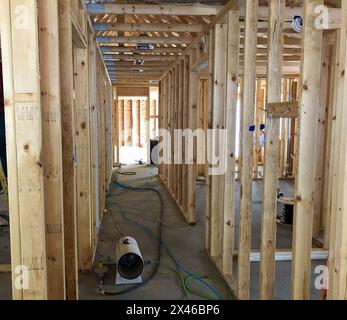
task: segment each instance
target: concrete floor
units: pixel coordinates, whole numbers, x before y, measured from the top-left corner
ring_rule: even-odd
[[[133,186],[151,186],[160,191],[163,197],[165,226],[162,227],[162,238],[175,256],[187,269],[195,273],[219,275],[216,269],[204,252],[205,230],[204,214],[205,210],[205,186],[199,182],[197,186],[197,206],[198,222],[196,226],[187,228],[182,217],[174,203],[156,177],[157,169],[149,167],[127,167],[122,170],[137,171],[137,176],[120,176],[118,180]],[[98,279],[95,274],[80,274],[80,296],[81,300],[92,299],[130,299],[139,300],[148,299],[152,300],[169,299],[175,300],[187,299],[180,288],[180,284],[176,275],[164,268],[159,268],[157,275],[146,285],[133,292],[118,296],[107,297],[99,295],[98,284]],[[120,190],[113,190],[113,196],[108,200],[128,209],[122,211],[131,211],[126,216],[143,224],[155,234],[158,234],[158,223],[149,212],[159,212],[159,199],[154,193],[144,193],[124,192]],[[106,213],[100,235],[96,258],[96,262],[114,262],[116,241],[121,237],[111,213]],[[117,215],[119,223],[124,234],[135,237],[138,241],[145,260],[157,260],[157,241],[142,230],[124,220],[121,216]],[[276,279],[275,298],[279,300],[284,299],[290,299],[291,262],[276,262]],[[252,235],[252,250],[258,250],[260,245],[260,230],[262,183],[254,182],[254,193]],[[9,246],[9,228],[0,228],[0,263],[9,263],[10,259]],[[278,249],[291,249],[292,234],[290,228],[278,226],[277,243]],[[251,263],[251,299],[258,299],[259,271],[259,263]],[[10,274],[0,274],[0,299],[11,299]],[[314,282],[315,278],[314,269],[317,265],[323,265],[326,261],[313,261],[312,266],[311,299],[319,299],[319,291],[314,288]],[[114,281],[114,272],[110,271],[104,280],[104,288],[112,292],[122,289],[113,285]],[[280,181],[280,189],[287,196],[293,196],[293,183],[289,181]],[[162,249],[162,261],[171,266],[173,264],[167,253]],[[220,283],[213,283],[225,298],[225,286]],[[143,279],[146,279],[153,269],[153,266],[146,266]],[[237,203],[236,229],[235,242],[237,247],[238,212],[239,208]],[[211,293],[199,284],[196,288],[206,293]],[[237,186],[237,197],[239,197],[239,186]],[[3,205],[0,197],[0,211]],[[134,211],[134,207],[140,209],[140,211]]]
[[[156,168],[135,168],[129,167],[122,170],[136,171],[137,175],[132,177],[120,176],[120,181],[132,186],[151,186],[160,191],[163,197],[164,208],[163,217],[165,224],[162,228],[162,238],[174,255],[186,269],[194,273],[218,275],[218,272],[204,252],[204,219],[201,214],[197,225],[188,228],[174,203],[156,177],[157,172]],[[159,268],[157,275],[148,284],[133,292],[115,297],[106,297],[110,299],[133,299],[137,300],[148,299],[153,300],[168,299],[173,300],[186,299],[181,289],[177,276],[164,268]],[[130,192],[122,193],[122,190],[114,190],[121,195],[111,199],[121,206],[141,209],[140,214],[147,213],[146,218],[153,218],[153,215],[147,215],[152,210],[159,212],[160,204],[158,197],[155,193],[138,193]],[[96,257],[96,261],[114,261],[116,241],[121,237],[117,229],[112,215],[108,212],[105,216]],[[145,260],[157,260],[158,242],[142,230],[126,222],[123,218],[119,216],[119,222],[124,233],[137,239]],[[97,293],[97,280],[95,276],[87,275],[81,275],[80,282],[81,299],[106,299]],[[158,222],[143,220],[140,216],[132,215],[127,216],[143,224],[156,235],[158,234]],[[113,286],[115,274],[111,271],[105,281],[105,289],[112,291],[124,289]],[[166,252],[162,249],[162,261],[173,267],[173,263]],[[153,267],[149,266],[145,268],[144,280],[152,272]],[[216,283],[216,287],[224,296],[225,288],[223,284]],[[207,294],[212,294],[199,284],[198,288]]]

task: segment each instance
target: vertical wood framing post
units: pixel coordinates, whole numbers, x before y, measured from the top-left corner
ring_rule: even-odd
[[[238,298],[244,300],[249,299],[250,283],[250,264],[251,242],[252,216],[252,199],[253,167],[253,132],[250,131],[250,127],[254,125],[254,113],[256,82],[256,68],[257,46],[257,33],[258,11],[259,4],[258,1],[246,0],[245,44],[244,77],[244,105],[242,138],[243,148],[241,180],[241,194],[240,217],[239,240],[238,269]]]
[[[226,76],[227,40],[227,33],[228,29],[226,24],[216,24],[215,31],[214,57],[213,94],[213,114],[212,127],[216,132],[212,139],[210,153],[219,155],[221,159],[218,163],[212,166],[221,166],[225,165],[225,161],[221,158],[225,155],[225,146],[219,144],[219,130],[225,129],[225,122]],[[213,173],[210,178],[211,178],[211,256],[221,262],[223,251],[224,207],[224,196],[223,192],[224,188],[224,172],[217,173],[218,168],[214,168]]]
[[[75,187],[76,183],[75,164],[74,118],[74,104],[73,81],[73,50],[72,35],[71,12],[71,5],[70,0],[59,0],[59,27],[60,49],[60,62],[61,107],[62,119],[62,131],[63,159],[64,221],[64,228],[66,275],[66,292],[68,300],[74,300],[78,299],[78,266],[77,251],[76,208],[76,192]]]
[[[214,83],[214,74],[215,36],[215,30],[214,28],[210,30],[209,41],[209,77],[208,82],[209,96],[207,116],[207,129],[205,133],[207,138],[208,130],[213,129],[213,117]],[[212,180],[209,172],[212,167],[207,161],[207,157],[208,153],[206,153],[206,164],[205,168],[206,184],[206,206],[205,217],[206,235],[205,248],[207,252],[211,255],[211,245],[212,239],[211,235],[212,231],[211,221],[212,217],[211,196],[212,188]],[[206,150],[212,150],[212,139],[206,139]]]
[[[253,157],[254,157],[253,163],[254,167],[254,179],[258,179],[259,175],[259,145],[260,133],[259,126],[260,124],[259,119],[259,115],[261,111],[260,108],[262,90],[261,88],[262,84],[262,80],[258,78],[256,84],[257,87],[256,92],[256,103],[254,113],[255,111],[255,129],[256,127],[254,142],[254,153]]]
[[[347,268],[346,264],[347,256],[347,217],[346,188],[347,141],[344,133],[347,123],[347,81],[346,77],[347,55],[347,3],[342,1],[342,20],[341,30],[339,34],[340,38],[340,44],[337,89],[337,119],[342,124],[338,127],[339,131],[335,134],[339,145],[337,148],[339,152],[334,154],[339,154],[337,173],[335,178],[337,187],[335,189],[337,201],[337,205],[333,207],[330,234],[331,238],[330,242],[329,271],[330,276],[328,296],[330,299],[347,300]]]
[[[172,150],[171,150],[173,143],[172,127],[172,123],[171,116],[173,108],[172,101],[172,70],[170,70],[168,74],[167,96],[168,101],[167,102],[167,130],[170,135],[168,138],[169,142],[168,140],[169,145],[167,145],[168,161],[166,166],[167,168],[167,187],[170,191],[171,190],[172,180],[172,169],[171,171],[172,163]]]
[[[95,254],[97,243],[97,234],[99,226],[99,204],[98,191],[99,193],[98,184],[98,145],[97,134],[98,130],[97,123],[98,114],[97,103],[97,90],[96,67],[96,51],[97,49],[93,33],[91,31],[89,34],[89,63],[88,61],[89,69],[89,91],[90,97],[89,99],[90,107],[89,114],[90,124],[91,146],[90,150],[91,154],[91,165],[90,169],[92,202],[92,227],[91,233],[92,237],[91,240],[93,249],[93,253]]]
[[[21,245],[20,219],[19,202],[18,170],[17,157],[16,117],[14,95],[14,77],[13,62],[12,43],[11,20],[11,15],[10,0],[0,1],[0,9],[1,13],[0,20],[0,31],[2,50],[1,49],[2,57],[3,81],[6,137],[8,172],[9,213],[11,220],[10,226],[11,240],[11,256],[12,278],[12,283],[15,283],[16,279],[15,269],[22,264]],[[13,284],[12,289],[12,296],[14,300],[23,300],[23,290],[16,289]]]
[[[300,111],[299,120],[299,142],[297,148],[296,184],[295,197],[293,240],[292,284],[292,295],[293,299],[310,299],[310,293],[311,260],[312,242],[313,212],[313,207],[315,148],[315,134],[317,130],[317,122],[319,99],[321,64],[316,62],[321,60],[323,31],[316,28],[315,24],[317,17],[315,10],[316,7],[324,4],[324,0],[306,0],[304,3],[304,24],[302,42],[301,84],[299,102]]]
[[[183,97],[183,130],[189,129],[189,104],[190,88],[189,84],[190,78],[190,67],[189,62],[190,58],[187,54],[184,59],[183,82],[184,80]],[[183,156],[182,179],[182,208],[184,213],[186,213],[188,205],[187,188],[188,166],[185,161],[187,151],[185,144],[183,144],[183,153],[182,158]]]
[[[342,30],[338,30],[336,36],[336,41],[334,50],[335,56],[335,60],[334,67],[335,69],[333,77],[334,81],[333,107],[332,138],[334,142],[332,145],[331,158],[331,170],[332,174],[331,181],[331,197],[328,199],[329,203],[328,207],[329,213],[326,222],[326,227],[328,227],[329,232],[326,234],[325,245],[329,250],[329,257],[328,261],[329,273],[329,283],[328,298],[332,299],[334,282],[333,283],[334,275],[333,269],[334,267],[336,254],[335,249],[337,226],[338,199],[340,184],[341,181],[338,176],[339,172],[341,139],[343,106],[339,99],[338,95],[344,83],[341,79],[341,72],[345,69],[345,65],[343,61],[340,60],[343,53],[342,49],[345,44],[345,39],[340,34]]]
[[[152,98],[150,102],[151,104],[150,110],[151,132],[151,137],[154,138],[156,137],[157,133],[157,100],[153,99]]]
[[[265,159],[264,166],[264,179],[263,206],[261,234],[261,252],[260,275],[260,298],[266,300],[273,299],[274,292],[275,272],[276,234],[277,201],[279,154],[280,145],[279,142],[279,123],[280,119],[271,117],[266,123],[266,127],[271,129],[266,131]],[[269,27],[268,61],[267,80],[267,99],[268,103],[272,103],[281,102],[282,84],[282,66],[284,15],[285,7],[285,0],[271,0],[269,10],[270,10]]]
[[[225,124],[226,122],[227,138],[226,152],[227,158],[224,186],[224,210],[223,265],[223,274],[227,276],[232,275],[233,264],[234,244],[235,203],[236,202],[235,189],[235,181],[236,175],[235,171],[236,165],[236,121],[238,96],[239,64],[239,41],[240,29],[238,4],[228,12],[228,42],[227,71],[226,94],[226,99],[225,103],[226,107]]]
[[[139,147],[140,147],[141,143],[141,102],[140,100],[136,100],[134,110],[135,110],[134,115],[134,124],[133,128],[134,134],[134,146]]]
[[[118,117],[119,113],[118,108],[118,104],[117,87],[113,87],[113,132],[114,132],[113,136],[114,146],[115,156],[114,163],[118,164],[120,163],[119,158],[119,149],[120,145],[119,138],[119,122]]]
[[[124,135],[125,129],[124,114],[125,104],[125,100],[123,99],[118,99],[118,113],[119,131],[119,148],[125,145]]]
[[[175,100],[174,109],[174,140],[176,144],[176,135],[178,127],[179,104],[179,64],[177,64],[174,70],[174,98],[175,96],[174,102]],[[178,153],[174,144],[173,149],[174,173],[174,182],[173,195],[175,200],[177,204],[179,204],[178,199],[179,178],[178,173],[179,175],[179,169],[180,165],[178,163]]]
[[[160,131],[163,127],[163,111],[162,107],[163,101],[163,84],[164,80],[162,79],[159,83],[159,91],[158,110],[158,127],[159,125],[158,137],[159,141],[158,139],[159,146],[162,146],[163,138],[161,135],[161,131]],[[163,166],[159,159],[162,159],[163,153],[162,154],[162,149],[159,148],[158,159],[159,163],[158,164],[158,174],[161,179],[162,181],[163,179]]]
[[[321,62],[320,91],[317,122],[316,147],[315,156],[315,164],[314,189],[313,210],[314,214],[313,223],[313,238],[319,238],[322,225],[322,212],[324,179],[324,162],[325,154],[324,145],[326,140],[325,138],[327,130],[327,124],[326,117],[329,100],[329,82],[331,66],[330,67],[331,57],[331,43],[329,39],[330,34],[324,33],[323,35],[322,60]]]
[[[42,104],[42,125],[43,145],[42,154],[43,158],[45,203],[46,242],[47,262],[47,285],[48,289],[47,296],[48,300],[64,300],[66,296],[65,279],[64,232],[63,223],[64,223],[63,198],[62,131],[60,100],[60,76],[59,41],[58,0],[49,1],[39,0],[38,5],[39,36],[40,52],[41,106]]]
[[[146,104],[146,135],[147,153],[147,164],[151,165],[151,142],[150,144],[151,138],[151,116],[150,93],[150,87],[148,87],[148,90]]]
[[[165,76],[163,80],[163,86],[162,91],[163,89],[163,95],[162,93],[163,98],[161,107],[162,111],[163,124],[161,129],[167,131],[167,117],[168,109],[167,111],[168,99],[168,76]],[[166,161],[167,155],[167,150],[166,146],[168,139],[168,138],[164,132],[163,130],[162,142],[163,144],[162,152],[163,160],[163,179],[164,184],[167,184],[168,174]]]
[[[133,144],[133,137],[132,139],[133,133],[133,100],[129,99],[125,101],[125,112],[124,110],[125,116],[125,146],[132,146]]]
[[[77,190],[77,212],[78,255],[79,267],[80,270],[86,272],[91,271],[93,262],[92,237],[91,233],[92,229],[91,210],[91,177],[90,173],[91,161],[90,145],[91,147],[90,124],[89,104],[88,83],[88,51],[85,49],[75,49],[74,56],[75,96],[75,108],[74,112],[75,128],[76,153],[77,159],[76,174],[77,182],[76,186]]]
[[[39,56],[38,21],[37,2],[34,0],[13,0],[11,1],[3,1],[0,6],[1,10],[1,37],[3,48],[2,54],[4,69],[4,92],[6,117],[7,151],[9,167],[9,180],[11,227],[11,242],[13,278],[13,299],[38,300],[47,299],[47,271],[45,233],[44,194],[42,155],[42,141],[41,114],[42,110],[40,84]],[[19,289],[15,287],[16,281],[15,269],[22,265],[27,268],[29,288]],[[18,8],[24,9],[25,19],[18,23]]]
[[[184,109],[183,111],[184,98],[183,94],[184,88],[184,62],[185,61],[181,60],[178,66],[179,70],[179,89],[178,100],[179,98],[178,107],[178,129],[183,129],[183,115]],[[178,182],[178,196],[177,200],[180,207],[182,208],[182,198],[183,200],[182,191],[183,190],[182,183],[182,173],[184,164],[183,157],[183,151],[181,148],[181,151],[177,152],[176,157],[179,161],[180,165],[178,167],[178,178],[177,176]],[[183,148],[182,139],[180,142],[180,147]]]
[[[325,155],[323,173],[324,171],[323,186],[322,217],[324,228],[324,249],[329,249],[330,247],[331,216],[332,200],[332,190],[334,177],[333,172],[334,167],[333,164],[336,157],[334,150],[336,147],[336,139],[335,135],[336,129],[336,107],[337,105],[336,100],[338,75],[339,47],[339,34],[340,30],[336,30],[331,36],[330,51],[330,59],[329,63],[330,67],[329,71],[329,104],[327,108],[326,121],[325,151]]]
[[[187,220],[189,224],[196,224],[196,167],[196,145],[194,145],[193,158],[189,159],[187,183]],[[189,54],[189,64],[190,68],[189,79],[189,102],[188,125],[189,129],[194,131],[197,126],[197,96],[198,76],[196,72],[191,68],[194,64],[196,55],[195,49]]]

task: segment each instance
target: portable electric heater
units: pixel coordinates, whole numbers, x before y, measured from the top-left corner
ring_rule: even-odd
[[[117,260],[116,283],[117,285],[142,284],[142,275],[144,268],[144,262],[137,242],[134,238],[130,237],[123,237],[117,244]]]

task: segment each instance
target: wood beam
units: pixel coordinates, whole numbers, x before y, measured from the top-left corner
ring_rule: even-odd
[[[91,217],[93,222],[91,225],[91,239],[90,239],[94,257],[97,248],[98,232],[99,224],[98,226],[100,208],[100,204],[98,200],[98,192],[99,188],[98,183],[98,142],[97,105],[97,90],[96,67],[97,48],[93,33],[91,31],[88,37],[88,67],[89,75],[88,79],[89,83],[89,120],[91,144],[90,148],[91,154],[91,158],[90,177],[92,206]]]
[[[329,106],[330,75],[331,69],[331,44],[329,40],[331,35],[325,31],[323,35],[322,59],[321,63],[320,90],[319,103],[317,117],[317,131],[316,135],[315,166],[314,191],[313,196],[314,200],[313,209],[314,213],[313,226],[313,238],[318,239],[323,225],[323,200],[324,196],[323,192],[324,184],[324,171],[325,145],[328,119],[326,118]]]
[[[244,91],[243,131],[242,138],[243,148],[241,182],[241,191],[240,220],[239,243],[238,272],[238,295],[239,299],[248,300],[250,287],[250,263],[252,216],[252,205],[253,161],[253,135],[249,128],[254,124],[254,113],[256,82],[256,61],[257,39],[258,2],[251,0],[246,0],[246,36],[244,74]]]
[[[191,42],[182,55],[179,59],[183,59],[185,54],[189,54],[189,52],[197,46],[202,39],[204,37],[208,34],[209,34],[210,30],[218,24],[221,20],[225,18],[225,16],[228,12],[235,4],[236,0],[230,0],[227,3],[218,13],[213,19],[210,24],[206,25],[201,33],[199,33],[197,37]],[[175,62],[171,65],[174,66]],[[166,74],[164,72],[163,76]]]
[[[278,178],[277,174],[279,166],[279,124],[280,118],[272,117],[266,123],[266,128],[273,128],[273,130],[267,130],[265,150],[264,177],[263,206],[263,210],[261,228],[261,254],[260,277],[260,299],[265,300],[271,300],[274,296],[275,272],[276,234],[277,200]],[[269,27],[270,31],[268,48],[269,48],[268,58],[267,95],[267,99],[268,103],[277,103],[281,101],[282,87],[282,66],[283,58],[282,54],[283,46],[283,30],[284,18],[285,0],[271,0],[269,4],[270,5],[269,16]]]
[[[178,54],[183,52],[182,48],[169,47],[159,48],[154,48],[153,50],[145,51],[137,50],[137,47],[135,46],[120,47],[116,46],[102,46],[101,44],[101,48],[102,52],[106,52],[125,53],[132,52],[130,53],[147,54],[165,54],[174,53]],[[299,50],[298,55],[302,52]]]
[[[317,126],[317,113],[319,102],[319,81],[321,73],[321,67],[320,63],[322,52],[322,41],[323,31],[315,28],[316,15],[314,12],[316,7],[324,4],[324,0],[306,0],[304,3],[304,25],[302,42],[303,58],[301,69],[301,85],[299,103],[300,108],[299,125],[299,142],[297,152],[295,203],[293,241],[292,287],[292,295],[293,299],[310,299],[311,254],[312,248],[313,203],[312,195],[314,190],[315,136],[312,132],[316,132]]]
[[[121,78],[127,78],[138,79],[153,78],[157,77],[159,75],[160,77],[160,73],[158,72],[136,73],[120,72],[114,71],[110,71],[109,74],[110,76],[115,77],[118,79]]]
[[[13,61],[12,42],[11,15],[10,0],[0,1],[0,9],[2,13],[0,17],[0,32],[2,48],[1,52],[2,56],[3,80],[5,119],[7,159],[8,169],[8,192],[11,196],[9,198],[9,212],[11,216],[10,230],[11,236],[11,265],[12,283],[15,283],[17,275],[15,274],[17,266],[22,265],[21,237],[20,226],[19,196],[18,175],[17,152],[16,120],[14,98],[14,76]],[[13,300],[23,300],[23,290],[12,285],[12,294]]]
[[[150,117],[151,113],[150,102],[150,89],[149,87],[147,91],[146,110],[146,138],[147,156],[147,164],[150,165],[151,163],[151,154],[150,141],[151,137],[150,126]]]
[[[108,55],[106,52],[104,56],[104,61],[106,62],[124,60],[134,60],[153,61],[164,61],[162,62],[170,61],[168,62],[173,61],[177,59],[175,57],[167,56],[148,56],[135,54],[131,55],[126,54],[112,55]]]
[[[131,71],[136,71],[140,70],[152,72],[161,71],[166,70],[167,67],[136,67],[134,66],[133,68],[118,66],[109,66],[108,64],[107,69],[110,71],[114,71],[119,72],[126,71],[129,73],[133,72]]]
[[[324,174],[324,197],[322,207],[323,205],[324,231],[324,248],[327,249],[331,248],[330,243],[330,239],[335,235],[331,235],[333,218],[332,210],[332,206],[336,204],[337,201],[333,202],[332,199],[336,192],[333,192],[333,182],[337,180],[334,174],[334,164],[337,159],[335,149],[338,145],[337,140],[340,136],[336,134],[338,119],[336,112],[337,112],[337,98],[338,88],[337,84],[339,80],[338,69],[340,65],[339,60],[340,36],[339,34],[340,30],[336,30],[332,36],[331,49],[330,68],[329,91],[329,102],[327,116],[327,125],[325,146],[326,152]],[[330,253],[328,263],[329,267],[331,267],[330,263],[333,259],[333,253]]]
[[[59,28],[60,50],[60,75],[61,97],[62,127],[63,163],[63,181],[64,203],[64,227],[65,249],[66,294],[68,300],[78,300],[78,274],[76,212],[76,192],[75,188],[76,182],[75,168],[74,129],[73,115],[74,109],[73,69],[73,51],[71,15],[71,5],[70,0],[59,0]]]
[[[87,45],[87,41],[84,34],[83,30],[81,30],[81,27],[74,14],[71,14],[72,30],[72,37],[73,43],[76,48],[79,48],[86,49]]]
[[[9,181],[11,226],[11,242],[13,279],[13,298],[28,300],[47,300],[47,266],[45,232],[44,189],[43,182],[41,113],[42,109],[39,64],[38,20],[37,3],[33,0],[24,1],[13,0],[1,2],[1,28],[2,52],[4,71],[4,92],[6,116],[7,149],[9,169]],[[22,24],[18,27],[14,27],[18,22],[17,11],[18,6],[24,6],[26,11],[26,21],[30,27],[24,28]],[[27,270],[20,268],[20,274],[27,272],[29,286],[19,287],[17,278],[19,266],[24,266]]]
[[[329,20],[328,28],[331,29],[339,28],[341,20],[341,10],[337,8],[328,8],[328,12]],[[294,16],[303,16],[304,12],[303,7],[291,7],[287,6],[285,9],[285,21],[292,21]],[[258,10],[258,15],[259,19],[263,20],[267,20],[269,18],[268,14],[268,10],[269,10],[268,6],[260,6]],[[240,9],[241,18],[245,16],[245,5],[243,1]]]
[[[38,9],[40,56],[40,67],[42,114],[43,118],[42,124],[43,144],[42,154],[43,156],[45,203],[46,243],[47,261],[47,298],[50,300],[62,300],[66,299],[65,277],[64,238],[63,226],[64,222],[63,199],[63,168],[62,159],[63,155],[62,144],[62,128],[60,102],[60,76],[59,41],[58,0],[49,1],[38,0]]]
[[[138,57],[139,59],[148,57],[149,58],[153,57],[162,58],[172,58],[176,59],[180,54],[174,53],[169,52],[169,51],[158,53],[135,51],[137,50],[127,52],[125,53],[109,50],[102,50],[103,54],[107,56],[109,56],[115,58],[119,57],[130,58],[134,56]]]
[[[216,130],[223,128],[225,128],[225,112],[224,108],[225,104],[226,72],[227,54],[228,50],[227,46],[228,32],[227,24],[217,24],[214,31],[214,38],[213,85],[213,110],[212,108],[213,115],[212,128]],[[223,208],[224,200],[224,172],[220,173],[216,170],[211,176],[211,257],[218,259],[223,256],[223,234],[222,230],[224,230],[224,212]],[[225,151],[223,147],[219,145],[219,138],[217,133],[212,142],[213,150],[218,150],[220,153],[220,157],[223,157]],[[218,165],[223,166],[226,161],[220,161]]]
[[[299,115],[299,105],[298,101],[291,101],[289,102],[269,102],[267,108],[268,112],[271,114],[272,118],[279,118],[277,119],[284,118],[297,118]],[[277,97],[277,99],[270,99],[273,100],[279,101],[282,99]],[[282,71],[281,73],[281,78],[282,76]]]
[[[186,5],[162,5],[130,4],[112,4],[104,3],[106,4],[87,5],[88,10],[90,14],[108,14],[117,15],[121,14],[134,15],[159,15],[182,16],[186,16],[188,12],[188,14],[194,16],[204,16],[217,15],[221,8],[220,6],[193,5],[189,5],[189,10]]]
[[[91,166],[91,151],[90,128],[89,99],[88,93],[89,89],[88,76],[88,53],[86,49],[79,49],[75,48],[74,55],[75,94],[75,112],[74,116],[75,126],[75,135],[77,158],[76,176],[77,182],[77,219],[78,241],[78,250],[79,270],[86,272],[91,272],[93,261],[93,251],[91,239],[92,224],[94,223],[91,219],[92,215],[91,210],[91,174],[90,170]]]
[[[341,102],[341,96],[339,95],[344,85],[345,77],[340,78],[344,72],[346,65],[344,61],[341,57],[345,54],[346,42],[346,38],[340,35],[342,31],[338,30],[336,34],[334,50],[334,73],[332,77],[334,84],[334,89],[332,99],[333,103],[332,124],[332,142],[333,140],[331,151],[331,173],[332,177],[331,186],[331,196],[326,200],[329,201],[328,209],[330,212],[326,221],[326,226],[330,228],[326,236],[330,238],[325,240],[325,247],[330,249],[328,262],[329,274],[329,279],[328,298],[332,300],[333,294],[333,289],[336,285],[336,278],[334,270],[337,254],[335,251],[336,235],[338,226],[337,224],[339,204],[338,202],[339,192],[342,183],[339,177],[340,155],[342,155],[341,148],[341,144],[343,123],[342,119],[343,115],[343,105]]]
[[[113,65],[119,67],[139,68],[144,67],[167,67],[165,68],[169,67],[170,64],[167,62],[151,61],[153,62],[146,63],[142,66],[143,65],[134,65],[134,62],[132,61],[118,61],[114,62],[105,62],[106,67],[107,66],[111,66]]]
[[[287,36],[285,36],[283,45],[286,47],[293,48],[300,48],[302,42],[300,38],[296,38]],[[257,45],[266,47],[268,44],[268,39],[265,37],[258,37],[257,40]],[[240,43],[241,47],[244,47],[245,41],[244,37],[241,37],[241,39]]]
[[[137,24],[133,23],[95,23],[94,25],[95,31],[108,31],[135,32],[139,33],[148,32],[177,32],[184,33],[189,32],[198,33],[202,31],[204,25],[198,24],[170,24],[144,23]]]
[[[228,45],[227,60],[226,99],[225,104],[226,108],[225,119],[225,127],[227,131],[226,157],[227,155],[226,170],[224,181],[224,218],[223,241],[223,274],[230,277],[233,273],[234,236],[236,200],[235,185],[236,172],[235,168],[236,164],[236,131],[238,95],[239,63],[239,35],[240,29],[238,4],[228,13]]]
[[[96,38],[99,43],[105,43],[110,44],[108,43],[127,44],[174,44],[178,45],[189,44],[195,39],[188,37],[160,37],[138,36],[105,36],[103,37],[98,37]]]
[[[208,38],[209,51],[208,68],[208,87],[209,95],[207,111],[206,119],[207,123],[207,129],[205,133],[207,135],[208,130],[213,129],[213,118],[214,96],[214,70],[215,66],[214,62],[215,58],[215,33],[212,29]],[[205,178],[206,192],[205,203],[206,201],[205,210],[205,227],[206,231],[205,248],[209,255],[212,256],[212,220],[212,179],[210,172],[211,165],[206,163],[205,170]],[[206,139],[206,150],[212,150],[213,143],[211,138],[210,141]]]
[[[328,297],[337,300],[347,300],[347,270],[346,266],[347,248],[346,242],[347,234],[346,229],[347,225],[346,220],[346,174],[347,148],[345,135],[347,98],[346,94],[347,90],[346,68],[347,64],[347,45],[346,41],[347,23],[347,3],[342,1],[342,23],[341,30],[338,35],[340,44],[339,55],[339,61],[337,69],[337,107],[336,120],[338,121],[338,125],[335,137],[338,146],[334,151],[338,158],[336,168],[334,168],[335,184],[333,201],[337,199],[336,205],[333,205],[330,236],[331,236],[330,244],[329,267],[329,284]]]
[[[188,167],[187,188],[187,220],[190,225],[196,224],[197,220],[196,211],[196,175],[197,170],[196,161],[196,147],[195,145],[193,159],[190,159]],[[198,99],[197,95],[198,83],[198,76],[196,72],[191,69],[189,71],[189,102],[188,123],[188,128],[194,131],[197,127],[197,107]],[[192,51],[189,57],[189,66],[192,66],[194,64],[196,55],[194,51]]]

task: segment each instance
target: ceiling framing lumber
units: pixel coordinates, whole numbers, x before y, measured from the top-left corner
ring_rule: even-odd
[[[206,16],[217,15],[221,7],[197,5],[157,5],[135,4],[106,4],[91,4],[87,5],[88,10],[91,15],[100,14],[108,14],[117,15],[121,14],[134,15],[163,15],[182,16],[186,16],[189,7],[189,15],[196,16]]]
[[[131,32],[135,32],[139,33],[146,32],[192,32],[198,33],[203,30],[203,25],[197,24],[167,24],[145,23],[140,24],[122,23],[95,23],[94,26],[95,31],[112,31]]]
[[[142,51],[137,49],[136,46],[126,47],[106,46],[102,45],[101,48],[102,52],[106,51],[110,52],[127,53],[160,53],[183,53],[183,49],[181,48],[168,47],[160,48],[156,48],[148,52],[146,51]]]
[[[191,43],[194,39],[187,37],[159,37],[137,36],[126,36],[122,37],[114,36],[107,36],[103,37],[97,37],[97,41],[99,42],[110,43],[115,42],[113,43],[123,44],[127,43],[132,44],[149,44],[147,43],[154,44],[187,44]]]
[[[197,46],[217,23],[222,22],[232,5],[233,1],[229,1],[223,6],[218,5],[174,4],[166,4],[112,3],[88,4],[87,8],[93,20],[93,24],[97,35],[97,41],[102,48],[112,48],[112,50],[103,50],[106,59],[111,58],[107,56],[112,53],[130,53],[141,54],[141,51],[137,50],[137,44],[152,44],[156,47],[150,52],[168,54],[173,57],[172,53],[182,53],[181,57],[176,55],[177,60],[173,59],[170,67],[165,71],[164,75],[192,49]],[[300,51],[301,47],[301,35],[295,32],[292,27],[292,20],[295,15],[303,15],[303,8],[299,6],[293,6],[286,2],[287,6],[285,8],[283,60],[287,62],[295,62],[300,61],[301,57]],[[258,11],[257,46],[259,51],[258,55],[267,55],[269,9],[268,2],[261,2]],[[339,28],[341,20],[341,9],[329,7],[329,22],[325,29],[334,29]],[[245,16],[245,2],[240,1],[240,12],[241,60],[244,48]],[[257,58],[258,62],[266,61],[266,56]],[[155,60],[155,58],[149,58],[145,61]]]
[[[128,55],[121,54],[117,55],[104,55],[104,60],[105,62],[114,61],[125,60],[129,60],[134,61],[132,60],[152,61],[172,61],[176,60],[176,57],[175,56],[169,57],[171,56],[148,56],[135,54],[133,55]]]

